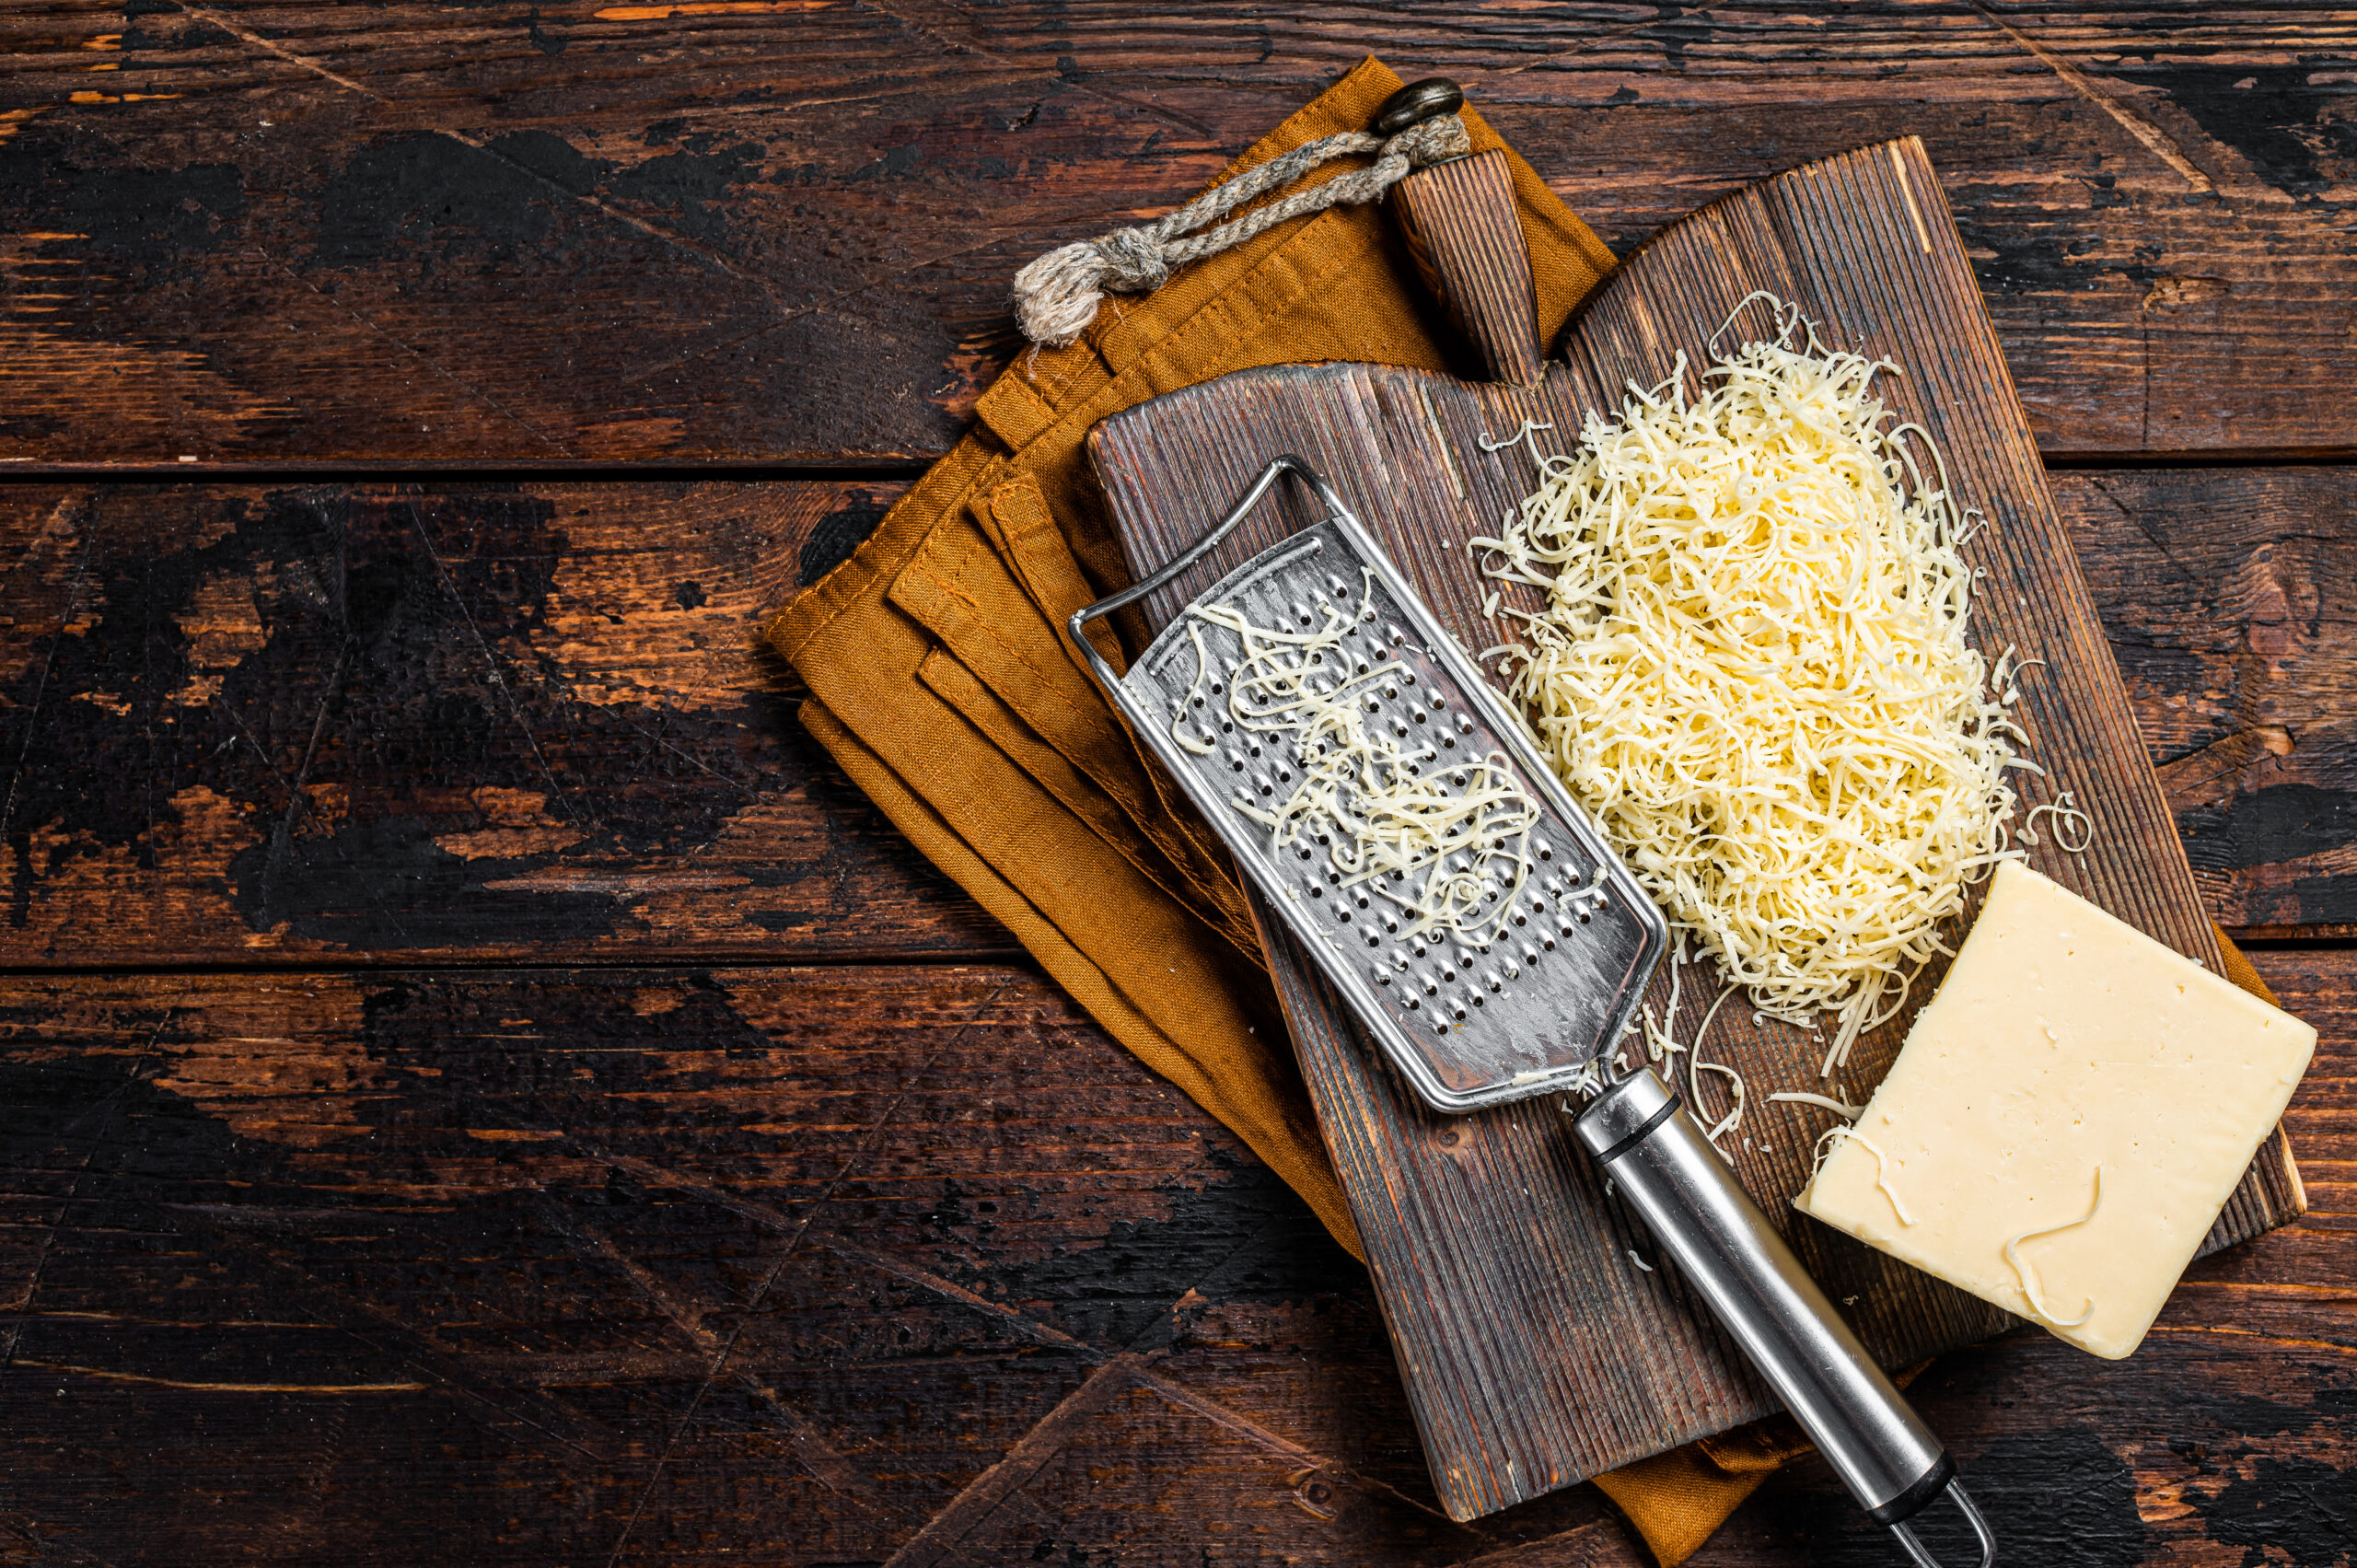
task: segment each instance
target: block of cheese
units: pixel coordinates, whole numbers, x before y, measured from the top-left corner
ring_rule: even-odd
[[[1983,909],[1937,994],[1921,1012],[1896,1062],[1849,1133],[1836,1128],[1816,1177],[1794,1202],[1804,1212],[2106,1358],[2126,1357],[2139,1343],[2296,1086],[2314,1050],[2315,1030],[2037,874],[2007,862],[1996,869]]]

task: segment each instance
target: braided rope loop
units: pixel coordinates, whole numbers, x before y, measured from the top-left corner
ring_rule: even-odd
[[[1013,282],[1014,308],[1018,325],[1028,338],[1046,347],[1068,347],[1091,322],[1106,293],[1148,293],[1166,281],[1174,268],[1239,245],[1277,225],[1340,204],[1376,202],[1411,171],[1470,153],[1470,139],[1459,116],[1450,114],[1417,122],[1387,139],[1368,133],[1346,132],[1314,141],[1226,180],[1160,219],[1050,250],[1019,270]],[[1337,157],[1375,154],[1374,162],[1223,223],[1232,212]]]

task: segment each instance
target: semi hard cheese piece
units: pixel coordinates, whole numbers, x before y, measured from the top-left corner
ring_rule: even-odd
[[[2314,1049],[2316,1031],[2037,874],[2008,862],[1997,867],[1984,907],[1935,998],[1920,1013],[1901,1053],[1852,1131],[1834,1130],[1829,1154],[1794,1204],[1804,1212],[2106,1358],[2126,1357],[2139,1343],[2294,1089]]]

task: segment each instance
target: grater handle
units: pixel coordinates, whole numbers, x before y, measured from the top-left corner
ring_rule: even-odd
[[[1166,587],[1210,552],[1249,515],[1280,477],[1289,472],[1313,490],[1330,516],[1348,511],[1342,501],[1320,475],[1297,455],[1281,454],[1268,464],[1226,515],[1208,533],[1170,562],[1131,587],[1087,606],[1074,614],[1068,621],[1070,635],[1098,680],[1109,688],[1120,678],[1084,633],[1086,623],[1110,614]]]
[[[1678,1096],[1643,1067],[1609,1086],[1576,1118],[1575,1134],[1624,1196],[1691,1289],[1701,1295],[1875,1522],[1889,1527],[1920,1568],[1936,1568],[1907,1521],[1944,1493],[1963,1509],[1980,1544],[1982,1568],[1994,1562],[1994,1539],[1956,1477],[1956,1467],[1941,1444],[1876,1365],[1693,1121]]]
[[[1491,380],[1526,388],[1538,386],[1545,375],[1545,354],[1540,343],[1533,273],[1514,190],[1512,163],[1504,150],[1492,149],[1425,166],[1399,180],[1388,203],[1415,270],[1459,331],[1470,339]],[[1387,137],[1422,120],[1455,111],[1463,106],[1463,92],[1453,81],[1436,77],[1409,85],[1379,107],[1375,129]]]

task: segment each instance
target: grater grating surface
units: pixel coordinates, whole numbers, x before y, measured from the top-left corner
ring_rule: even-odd
[[[1459,1112],[1564,1087],[1621,1034],[1666,943],[1666,923],[1561,785],[1505,706],[1337,495],[1297,457],[1276,459],[1217,528],[1157,574],[1073,617],[1073,640],[1129,722],[1222,838],[1270,912],[1287,924],[1392,1063],[1435,1109]],[[1287,472],[1313,489],[1329,514],[1227,574],[1173,621],[1123,676],[1113,671],[1082,633],[1086,624],[1166,585],[1209,552]],[[1417,838],[1382,861],[1366,852],[1366,826],[1399,819],[1403,802],[1415,820],[1446,820],[1475,808],[1504,827],[1504,838],[1477,856],[1469,840]],[[1319,699],[1319,722],[1287,722],[1285,693],[1306,691]],[[1380,777],[1397,784],[1375,813],[1353,784]],[[1328,700],[1346,705],[1344,733]]]

